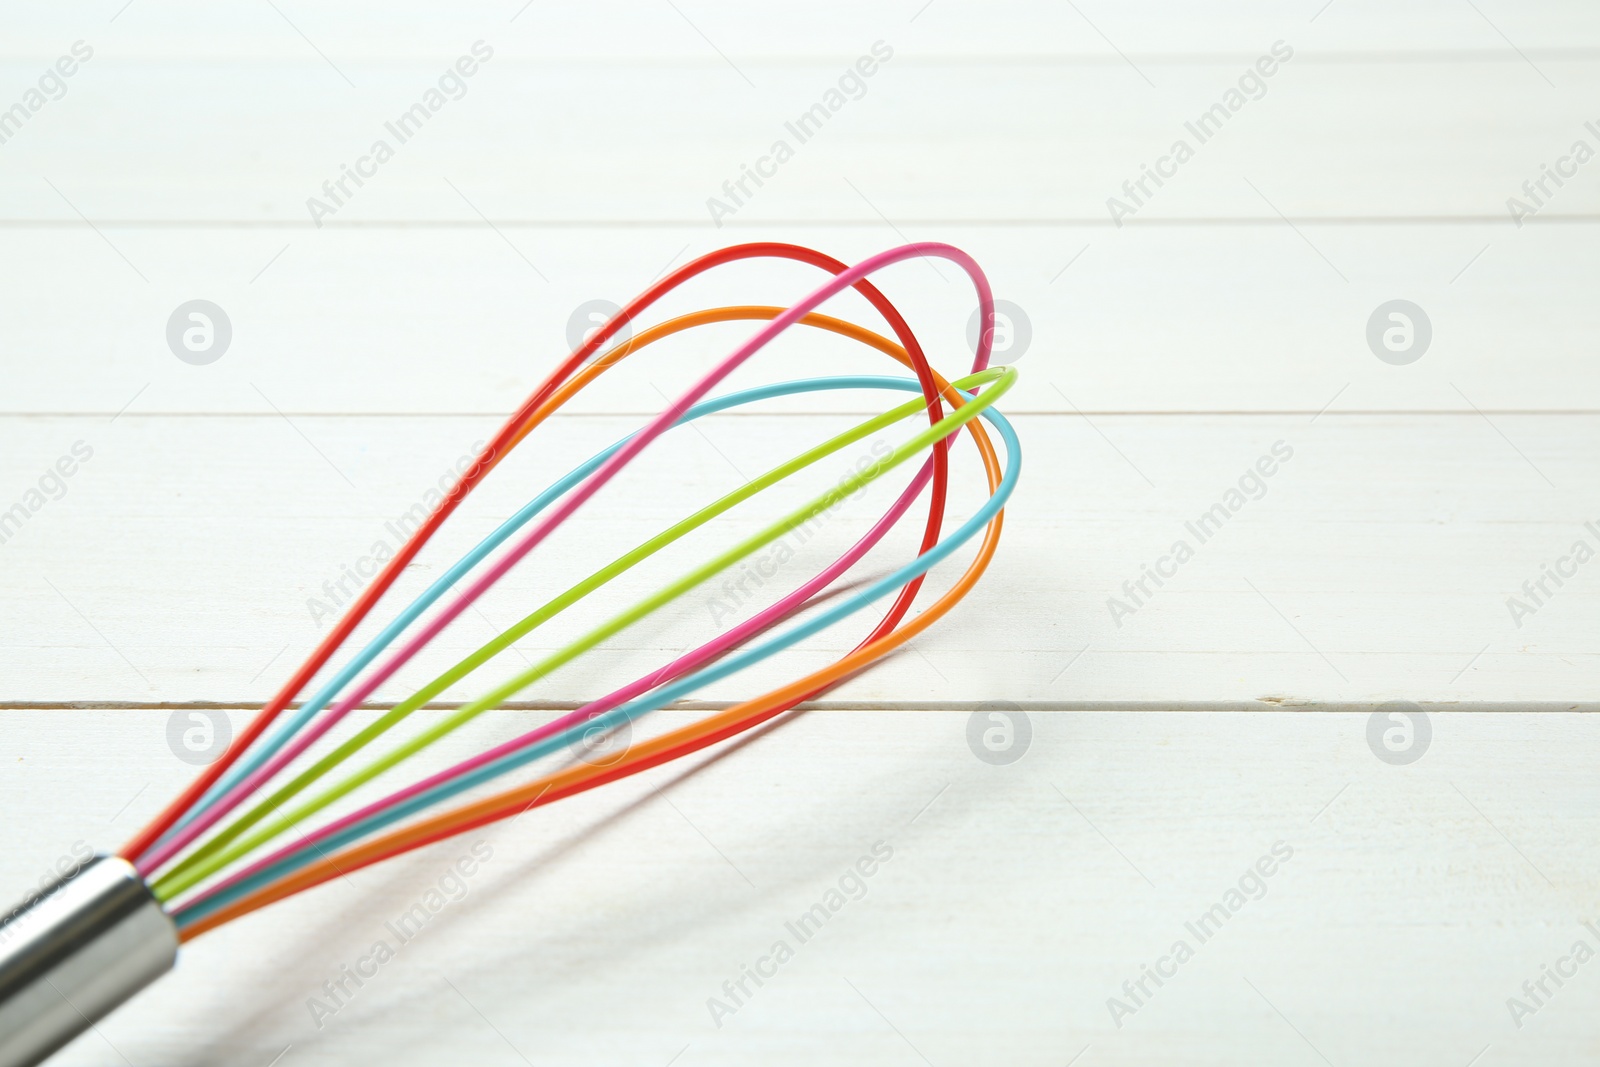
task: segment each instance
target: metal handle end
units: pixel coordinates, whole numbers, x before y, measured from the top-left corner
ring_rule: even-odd
[[[98,855],[0,920],[0,1067],[33,1067],[174,966],[178,944],[177,929],[132,865],[118,857]]]

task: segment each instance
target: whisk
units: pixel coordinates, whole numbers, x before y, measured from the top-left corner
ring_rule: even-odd
[[[1020,473],[1020,447],[1012,426],[992,406],[1017,380],[1014,368],[987,367],[995,313],[989,284],[974,259],[950,245],[928,242],[897,247],[851,266],[809,248],[776,242],[735,245],[691,261],[640,294],[566,358],[510,418],[407,543],[392,557],[327,636],[226,750],[115,856],[97,856],[0,921],[0,1067],[38,1063],[174,965],[179,943],[330,879],[710,747],[798,706],[869,666],[934,624],[975,586],[998,548],[1005,506]],[[917,394],[749,480],[568,587],[337,745],[313,748],[658,438],[700,418],[782,397],[849,390]],[[875,480],[927,453],[887,511],[842,555],[750,618],[658,668],[543,725],[363,804],[310,830],[302,827],[453,732],[793,531],[808,529]],[[651,420],[553,482],[443,573],[298,707],[295,703],[453,512],[506,456],[590,383],[660,339],[714,322],[761,322],[754,334]],[[856,467],[820,495],[725,549],[352,770],[344,765],[523,637],[664,549],[801,471],[921,413],[926,426]],[[785,650],[893,595],[889,611],[847,654],[823,668],[677,728],[617,746],[603,757],[559,763],[500,791],[449,808],[450,799],[580,746],[611,741],[651,713]],[[971,373],[950,382],[934,372],[907,321],[868,277],[883,267],[917,257],[946,259],[964,270],[976,291],[982,326]],[[716,307],[660,322],[601,353],[607,342],[665,294],[706,271],[751,259],[796,260],[832,276],[793,305]],[[717,384],[780,334],[796,325],[837,334],[888,355],[913,376],[851,375],[792,380],[710,397]],[[965,522],[945,530],[952,445],[965,430],[987,481],[988,495]],[[929,504],[916,556],[883,576],[845,580],[925,494]],[[910,615],[928,571],[982,534],[963,574],[937,599]],[[861,294],[887,322],[894,339],[815,309],[848,288]],[[1002,439],[1004,467],[984,424]]]

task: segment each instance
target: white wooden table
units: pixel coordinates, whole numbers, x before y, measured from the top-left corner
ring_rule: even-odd
[[[1600,369],[1593,342],[1600,162],[1571,158],[1575,141],[1600,151],[1600,9],[1580,3],[1077,4],[644,2],[601,9],[513,3],[330,11],[285,0],[236,6],[113,0],[8,12],[0,60],[0,515],[20,504],[0,546],[0,884],[21,891],[76,845],[113,849],[195,773],[168,745],[169,723],[201,712],[242,725],[330,624],[311,604],[564,356],[571,315],[588,300],[622,302],[671,266],[736,240],[798,240],[850,261],[910,239],[943,239],[974,253],[1032,333],[1007,408],[1027,458],[995,567],[967,603],[907,651],[736,750],[663,768],[480,835],[491,857],[455,900],[345,1003],[324,992],[480,838],[447,843],[335,883],[199,939],[168,978],[61,1055],[60,1063],[1015,1064],[1577,1064],[1595,1061],[1600,964],[1575,960],[1600,945],[1600,785],[1600,566],[1571,552],[1600,549]],[[431,650],[414,678],[475,646],[567,580],[879,403],[850,394],[770,405],[669,439],[630,491],[604,497]],[[584,395],[539,451],[524,449],[405,578],[412,591],[557,473],[640,423],[748,329],[728,326],[665,343]],[[450,758],[518,732],[705,637],[708,603],[692,597],[448,743]],[[881,275],[946,374],[968,362],[969,286],[914,262]],[[705,205],[878,44],[893,55],[719,227]],[[477,43],[492,55],[318,227],[307,206]],[[795,266],[712,275],[663,308],[793,300],[817,280]],[[734,382],[888,368],[831,338],[786,339]],[[766,515],[743,515],[494,664],[494,678]],[[174,308],[199,298],[225,309],[233,339],[209,366],[175,359],[164,332]],[[1432,340],[1412,363],[1386,363],[1368,343],[1368,318],[1394,299],[1422,308]],[[723,703],[828,660],[859,636],[842,630],[703,694]],[[999,701],[1031,732],[1023,758],[996,765],[968,744],[969,725]],[[1275,447],[1291,453],[1203,544],[1187,529]],[[1147,165],[1169,171],[1117,226],[1106,204]],[[1196,551],[1163,586],[1127,591],[1182,538]],[[804,940],[788,927],[844,879],[845,903]],[[1187,128],[1244,78],[1238,108],[1203,143]],[[852,506],[834,548],[870,519],[882,493]],[[1396,755],[1380,736],[1401,721],[1422,730]],[[71,78],[41,77],[82,41]],[[1507,198],[1538,209],[1517,225]]]

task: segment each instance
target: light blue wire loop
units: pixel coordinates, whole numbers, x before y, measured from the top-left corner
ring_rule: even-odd
[[[485,558],[541,512],[590,475],[634,435],[630,434],[597,454],[562,478],[501,524],[425,590],[305,703],[264,735],[220,779],[209,788],[167,836],[197,818],[240,781],[265,764],[426,611]],[[710,414],[767,399],[811,392],[864,388],[885,388],[877,383],[901,380],[874,376],[843,376],[775,383],[714,398],[690,408],[674,426],[680,426]]]
[[[374,814],[315,844],[292,852],[270,866],[207,899],[177,909],[173,916],[180,929],[299,869],[326,852],[340,848],[407,817],[570,745],[576,736],[596,730],[609,731],[761,661],[837,623],[930,570],[981,531],[1006,504],[1020,475],[1020,443],[1010,422],[991,406],[978,414],[1001,434],[1008,462],[998,488],[969,519],[926,552],[837,605],[784,632],[574,726]],[[430,587],[317,695],[324,704],[441,594],[520,527],[589,474],[629,440],[625,437],[576,468],[506,521]],[[729,408],[776,397],[812,392],[859,388],[922,392],[922,386],[913,379],[872,376],[840,376],[774,384],[713,399],[691,408],[676,425]],[[296,725],[274,741],[279,748],[311,715],[298,715]],[[276,747],[263,752],[257,763],[269,757]]]

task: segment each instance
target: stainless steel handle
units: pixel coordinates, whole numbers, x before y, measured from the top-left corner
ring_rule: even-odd
[[[0,920],[0,1067],[33,1067],[174,966],[178,942],[176,928],[132,865],[120,858],[102,855],[94,858]]]

